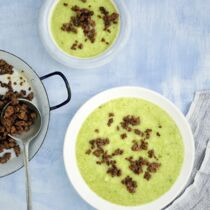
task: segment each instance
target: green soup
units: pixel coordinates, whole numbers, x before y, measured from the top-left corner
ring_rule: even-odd
[[[104,30],[104,23],[103,16],[99,8],[104,7],[108,11],[110,16],[113,13],[117,13],[117,10],[112,0],[88,0],[83,2],[82,0],[58,0],[58,1],[54,8],[52,12],[50,24],[51,28],[51,34],[54,40],[58,47],[68,54],[76,57],[85,58],[94,57],[102,53],[108,49],[114,42],[119,34],[119,30],[120,26],[119,21],[110,25],[108,30]],[[94,13],[91,18],[95,23],[95,28],[96,34],[94,44],[86,37],[82,28],[77,26],[77,33],[69,32],[61,30],[63,24],[68,23],[71,17],[75,16],[75,12],[70,8],[77,6],[82,9],[86,8]],[[74,47],[77,49],[71,49],[75,42],[77,42],[76,44],[83,47]]]
[[[79,169],[82,176],[90,188],[97,194],[103,198],[113,203],[127,206],[131,206],[143,204],[150,202],[158,198],[170,189],[179,175],[183,163],[184,149],[181,135],[175,123],[167,113],[159,107],[147,101],[134,98],[120,98],[104,104],[91,113],[87,118],[82,126],[78,135],[76,146],[76,156]],[[90,150],[90,141],[98,138],[109,138],[109,143],[101,147],[110,155],[117,149],[121,149],[123,154],[114,156],[112,159],[116,161],[116,165],[121,171],[120,176],[112,176],[107,171],[110,166],[96,163],[101,158],[93,155],[94,149]],[[136,174],[129,167],[129,162],[125,159],[132,156],[134,160],[142,157],[147,161],[160,163],[160,167],[155,173],[151,173],[152,177],[148,180],[144,178],[144,174],[147,169],[143,165],[143,172]],[[134,125],[129,125],[132,130],[129,132],[122,127],[122,121],[126,116],[134,116],[139,117],[141,123]],[[121,181],[127,176],[131,177],[136,183],[135,192],[131,193]],[[134,152],[131,148],[135,141],[139,141],[141,139],[147,139],[144,141],[148,142],[148,147]],[[151,130],[149,140],[133,131],[139,130],[143,132],[149,128]],[[148,150],[153,150],[156,157],[148,157]],[[121,138],[126,132],[127,138]]]

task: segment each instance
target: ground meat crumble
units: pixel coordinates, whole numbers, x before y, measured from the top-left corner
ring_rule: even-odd
[[[155,151],[152,149],[148,151],[148,157],[151,158],[155,158],[157,161],[158,159],[155,154]]]
[[[123,139],[127,138],[127,134],[126,133],[122,133],[124,134],[121,134],[121,139]]]
[[[142,140],[138,143],[137,141],[133,141],[134,144],[132,145],[131,150],[134,151],[147,150],[148,148],[148,142],[144,141],[146,140]]]
[[[143,166],[145,166],[149,165],[149,162],[145,159],[143,157],[139,157],[139,159],[135,160],[133,160],[133,157],[126,158],[127,162],[128,160],[130,164],[129,166],[130,170],[134,172],[133,173],[137,174],[138,175],[142,173],[143,173]]]
[[[108,119],[107,126],[110,127],[111,127],[111,126],[114,121],[114,113],[109,113],[108,116],[109,118]]]
[[[0,60],[0,75],[7,74],[13,74],[13,66],[7,63],[5,60],[1,59]]]
[[[156,133],[156,134],[159,138],[161,136],[159,132]]]
[[[145,178],[148,182],[151,178],[151,175],[147,170],[144,174],[144,180]]]
[[[24,110],[27,110],[27,107],[20,105],[17,99],[19,98],[23,98],[28,100],[32,100],[34,96],[33,92],[29,92],[28,95],[25,90],[22,90],[18,92],[13,90],[12,83],[10,80],[8,83],[2,83],[4,82],[0,81],[0,87],[5,88],[7,89],[5,94],[4,95],[0,95],[0,112],[2,111],[6,104],[11,103],[7,108],[5,111],[3,122],[0,122],[0,153],[5,152],[3,151],[12,149],[15,153],[16,156],[19,156],[21,151],[19,146],[16,142],[16,141],[9,137],[8,134],[10,133],[12,134],[26,130],[30,127],[30,123],[28,117],[29,117],[31,121],[33,117],[34,120],[34,114],[27,116]],[[5,61],[4,60],[0,60],[0,74],[13,74],[13,66],[9,64]],[[11,152],[9,151],[4,154],[4,155],[0,157],[0,164],[6,163],[11,157]],[[20,109],[19,110],[18,113],[16,112],[16,108]],[[19,78],[22,79],[23,81],[23,78]]]
[[[65,23],[61,26],[61,30],[66,32],[70,32],[77,33],[77,28],[80,27],[81,27],[86,38],[88,39],[93,43],[95,42],[96,34],[96,30],[95,28],[96,24],[92,17],[94,14],[94,12],[90,10],[85,8],[81,8],[76,5],[72,7],[71,10],[75,12],[75,16],[73,16],[71,17],[69,22]]]
[[[161,164],[156,162],[153,162],[149,164],[147,170],[149,171],[147,172],[156,173],[159,168],[160,168]]]
[[[109,126],[109,128],[114,121],[113,118],[109,118],[107,124]]]
[[[132,130],[130,126],[135,126],[140,125],[140,118],[132,115],[129,115],[125,116],[120,124],[122,128],[128,131],[129,132]]]
[[[127,189],[130,193],[135,193],[136,191],[137,186],[137,182],[132,179],[132,177],[128,176],[127,176],[120,182],[125,185]]]
[[[115,12],[114,12],[111,14],[109,14],[109,10],[108,12],[105,7],[100,7],[99,9],[102,15],[103,15],[102,17],[104,24],[104,30],[110,32],[110,29],[109,29],[112,23],[113,24],[117,24],[119,19],[119,14]]]
[[[122,172],[121,173],[121,169],[117,168],[118,167],[114,164],[112,164],[111,167],[108,168],[107,172],[109,175],[110,173],[112,177],[117,176],[121,176]]]
[[[6,109],[3,116],[2,124],[6,129],[6,131],[10,134],[14,135],[15,134],[19,134],[26,131],[30,130],[30,128],[34,122],[37,117],[36,113],[29,108],[27,104],[23,102],[19,102],[17,99],[16,101],[12,101],[12,102]]]
[[[123,150],[118,148],[118,149],[115,150],[112,154],[112,156],[122,155],[124,151]]]
[[[76,39],[75,41],[72,45],[70,49],[72,50],[83,49],[83,44],[82,43],[78,43],[78,42]]]

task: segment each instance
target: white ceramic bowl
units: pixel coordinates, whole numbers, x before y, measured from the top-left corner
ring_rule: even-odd
[[[66,53],[58,47],[51,34],[50,25],[50,20],[53,9],[56,4],[59,0],[45,0],[41,9],[40,16],[39,24],[39,28],[41,39],[45,47],[50,55],[59,62],[69,67],[80,69],[86,69],[95,68],[105,64],[111,61],[116,54],[123,48],[127,41],[130,34],[131,24],[130,17],[125,4],[123,0],[112,0],[116,7],[120,15],[120,31],[118,36],[113,45],[109,48],[103,53],[95,57],[89,58],[78,58],[70,55]]]
[[[113,88],[98,94],[85,103],[79,110],[75,115],[68,127],[65,138],[64,149],[64,161],[67,174],[72,184],[81,197],[94,207],[97,209],[106,210],[158,210],[164,207],[174,200],[182,191],[186,184],[188,180],[192,170],[194,161],[194,141],[192,133],[189,125],[186,119],[176,106],[167,99],[157,93],[147,89],[136,87],[120,87],[118,88]],[[109,202],[100,197],[91,190],[83,179],[78,168],[76,158],[75,149],[77,136],[81,126],[88,115],[100,105],[109,101],[121,97],[132,97],[144,99],[149,101],[157,105],[167,112],[172,118],[176,123],[181,133],[183,139],[184,147],[184,161],[181,170],[180,174],[175,183],[168,192],[163,195],[158,199],[144,205],[134,206],[129,206],[129,207],[117,205]]]

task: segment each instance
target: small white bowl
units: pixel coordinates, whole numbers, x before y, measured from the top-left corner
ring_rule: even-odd
[[[164,97],[157,93],[147,89],[136,87],[121,87],[115,88],[100,93],[92,98],[83,105],[75,115],[68,127],[65,138],[64,149],[64,161],[67,174],[72,184],[81,197],[85,200],[91,205],[97,209],[104,210],[157,210],[161,209],[171,203],[182,191],[186,185],[192,171],[194,160],[194,141],[192,133],[189,125],[186,119],[183,115],[174,104]],[[77,165],[76,154],[76,142],[78,133],[84,121],[90,113],[94,110],[99,106],[113,99],[120,98],[123,97],[131,97],[144,99],[153,103],[157,105],[167,112],[176,123],[179,129],[183,139],[184,149],[184,160],[182,168],[179,176],[174,184],[168,192],[163,195],[159,198],[151,202],[144,205],[134,206],[123,206],[114,204],[107,201],[100,197],[90,189],[86,183],[83,179],[80,173],[79,169]]]
[[[43,4],[40,14],[39,25],[39,30],[42,42],[50,55],[59,62],[69,67],[80,69],[86,69],[95,68],[105,64],[111,61],[116,54],[123,48],[127,41],[130,34],[131,24],[130,17],[125,4],[123,0],[112,0],[116,7],[120,15],[120,30],[118,36],[112,46],[103,53],[95,57],[89,58],[78,58],[70,55],[66,53],[61,49],[57,45],[53,39],[50,28],[50,21],[52,12],[54,7],[59,0],[46,0]]]

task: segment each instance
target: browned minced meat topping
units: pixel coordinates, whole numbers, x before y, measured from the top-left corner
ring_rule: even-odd
[[[11,91],[12,89],[12,85],[10,80],[8,83],[4,83],[0,81],[0,87],[5,88]]]
[[[99,129],[97,129],[93,130],[97,133],[99,133]]]
[[[127,138],[127,134],[126,133],[122,133],[124,134],[121,134],[121,139],[123,139]]]
[[[83,44],[81,42],[78,46],[79,49],[83,49]]]
[[[107,125],[110,127],[114,121],[113,116],[114,118],[114,113],[109,113],[108,115],[109,119],[108,120]]]
[[[159,132],[156,133],[156,134],[159,138],[161,136]]]
[[[107,124],[109,126],[109,128],[114,121],[113,118],[109,118]]]
[[[144,174],[144,179],[145,179],[149,181],[151,179],[151,175],[147,170]]]
[[[137,117],[132,115],[128,115],[124,117],[123,118],[123,119],[121,123],[120,123],[122,128],[128,131],[129,132],[132,130],[130,126],[135,126],[140,124],[140,119],[137,115]]]
[[[133,157],[126,158],[127,162],[128,160],[130,164],[129,166],[130,170],[132,170],[135,174],[139,175],[139,174],[143,173],[143,166],[145,166],[149,165],[149,162],[145,159],[143,157],[139,157],[139,159],[135,160],[133,160]]]
[[[124,178],[121,182],[121,183],[125,185],[127,189],[130,193],[135,193],[136,191],[137,186],[137,182],[132,179],[132,177],[128,176]]]
[[[7,63],[5,60],[1,59],[0,60],[0,75],[7,74],[13,74],[13,66]]]
[[[87,155],[91,154],[91,149],[88,149],[86,152]]]
[[[121,176],[122,172],[121,173],[121,169],[120,169],[114,164],[113,164],[108,168],[107,173],[109,174],[113,177],[117,176]]]
[[[66,32],[70,32],[77,33],[77,29],[76,28],[71,21],[67,23],[63,23],[62,27],[61,25],[61,30]]]
[[[133,142],[133,146],[132,144],[131,149],[133,151],[140,151],[141,150],[140,145],[135,139]]]
[[[94,14],[94,12],[90,10],[85,8],[81,8],[75,5],[70,9],[76,13],[76,15],[71,17],[69,22],[68,23],[64,23],[61,27],[61,30],[68,32],[78,33],[77,32],[77,28],[80,27],[81,27],[85,36],[93,43],[95,42],[96,33],[96,29],[95,28],[96,24],[92,17]]]
[[[114,117],[114,113],[109,113],[109,117]]]
[[[8,83],[2,83],[4,82],[0,81],[0,87],[5,88],[7,89],[5,94],[4,95],[0,95],[0,111],[1,113],[6,104],[7,104],[11,101],[11,105],[7,107],[5,114],[8,118],[12,113],[18,98],[24,98],[30,100],[34,99],[33,98],[33,92],[31,92],[27,95],[26,91],[22,90],[18,92],[13,90],[12,84],[10,80]],[[8,122],[6,118],[6,125],[1,122],[0,123],[0,153],[5,151],[6,150],[12,149],[14,151],[16,156],[20,156],[20,148],[16,141],[9,137],[8,134],[16,128],[18,127],[19,130],[19,125],[15,125],[20,123],[21,122],[11,121],[9,118]],[[5,163],[9,160],[11,156],[11,152],[7,152],[6,155],[1,156],[0,161],[1,164]],[[5,66],[11,66],[7,68],[10,68],[9,72],[13,75],[13,71],[10,70],[14,68],[12,66],[1,60],[1,63],[4,63]],[[18,116],[23,117],[22,113],[20,112]]]
[[[110,155],[104,148],[108,143],[109,145],[109,139],[105,138],[97,138],[89,141],[91,148],[86,151],[86,154],[89,155],[92,153],[98,159],[95,163],[99,165],[104,164],[108,166],[107,170],[107,174],[110,174],[112,177],[117,176],[121,176],[122,173],[120,168],[118,168],[116,164],[116,160],[112,159],[114,156],[123,154],[123,150],[119,149],[117,149]]]
[[[112,154],[112,156],[122,155],[124,151],[123,150],[118,148],[118,149],[115,150]]]
[[[134,129],[134,133],[140,136],[142,136],[143,132],[142,132],[138,129]]]
[[[140,143],[140,148],[143,150],[147,150],[148,148],[148,142],[144,141],[146,140],[141,140]]]
[[[102,42],[108,45],[111,44],[103,38],[102,37],[101,42]]]
[[[3,116],[2,124],[6,129],[7,132],[13,135],[14,134],[19,134],[26,131],[30,130],[30,128],[34,122],[37,117],[36,113],[30,109],[30,108],[26,103],[15,100],[17,101],[12,101],[12,103],[7,107]]]
[[[100,148],[108,144],[109,144],[109,139],[107,138],[95,138],[97,139],[93,139],[89,141],[90,146],[91,144],[91,149],[93,149],[97,147]]]
[[[145,132],[145,138],[148,139],[151,137],[152,129],[146,129]]]
[[[101,162],[106,164],[108,166],[114,164],[116,164],[116,161],[112,159],[112,155],[108,154],[107,150],[106,152],[105,150],[104,153],[103,153],[101,158],[102,158]]]
[[[151,158],[155,158],[157,161],[158,159],[155,154],[155,151],[152,149],[148,151],[148,157]]]
[[[82,43],[78,43],[78,42],[76,39],[75,41],[72,45],[70,49],[72,50],[83,49],[83,44]]]
[[[109,29],[107,29],[107,32],[111,33],[111,30]]]
[[[118,13],[114,12],[111,14],[108,13],[110,12],[106,10],[105,7],[100,7],[99,9],[103,16],[102,19],[103,17],[104,25],[104,30],[107,31],[111,25],[112,23],[116,24],[118,23],[119,15]]]
[[[154,163],[150,163],[147,168],[147,171],[152,173],[156,173],[159,168],[160,168],[161,164],[156,162],[152,162]]]
[[[72,50],[76,50],[77,48],[78,41],[76,41],[72,44],[71,49]]]
[[[144,141],[146,140],[142,140],[138,143],[137,141],[134,141],[134,143],[131,148],[133,152],[134,151],[147,150],[148,148],[148,142]]]
[[[11,153],[6,153],[1,157],[0,158],[0,164],[3,164],[7,162],[11,157]]]
[[[161,164],[157,162],[153,162],[151,163],[146,159],[142,157],[140,157],[136,160],[133,159],[133,157],[130,157],[125,159],[129,161],[129,164],[130,162],[129,169],[134,173],[138,175],[143,173],[144,172],[144,168],[145,166],[147,167],[145,172],[144,174],[144,178],[148,180],[152,177],[151,173],[156,173],[159,168],[160,168]]]
[[[17,145],[16,141],[9,137],[5,138],[7,139],[1,140],[0,141],[0,153],[4,151],[4,149],[9,150],[9,149],[13,149],[17,157],[18,156],[20,155],[20,149],[19,145]]]
[[[93,151],[93,155],[97,156],[95,157],[100,157],[104,152],[105,151],[101,148],[97,149]]]

